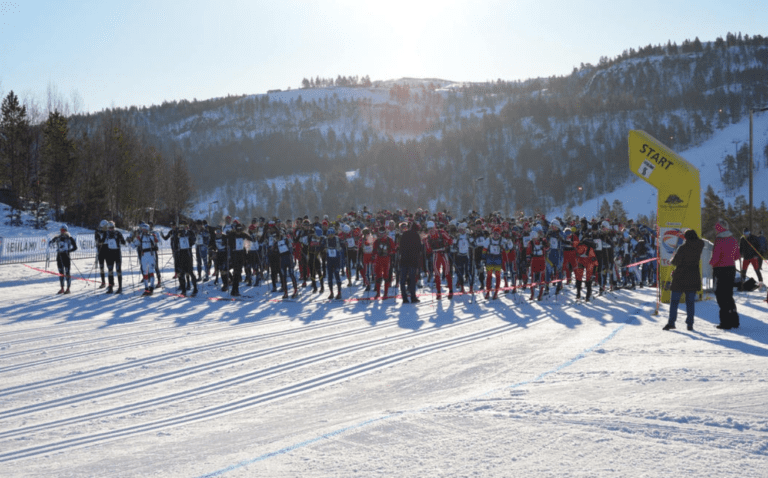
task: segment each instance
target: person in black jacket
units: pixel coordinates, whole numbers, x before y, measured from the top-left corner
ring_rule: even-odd
[[[107,231],[103,238],[106,249],[105,258],[108,270],[108,279],[109,285],[106,293],[109,294],[113,293],[114,281],[113,269],[117,276],[118,288],[116,292],[118,294],[122,293],[122,273],[121,269],[122,261],[122,256],[121,245],[126,245],[126,242],[121,232],[116,230],[114,221],[109,221]]]
[[[695,295],[702,287],[700,268],[700,259],[704,247],[704,243],[693,229],[689,229],[684,234],[685,241],[675,253],[671,261],[675,269],[673,273],[671,287],[671,299],[668,323],[664,326],[663,330],[676,329],[675,324],[679,302],[683,293],[685,293],[686,309],[687,315],[686,322],[688,330],[693,330],[695,308]]]
[[[70,294],[71,279],[70,268],[71,264],[70,253],[76,251],[78,247],[74,238],[69,234],[67,225],[61,225],[60,235],[56,236],[49,242],[49,246],[55,244],[57,251],[57,263],[61,288],[57,294]]]
[[[763,287],[763,279],[761,271],[762,253],[760,252],[761,246],[759,237],[753,234],[746,227],[739,242],[739,249],[742,259],[741,282],[745,283],[748,268],[751,264],[755,271],[759,282],[759,286]]]
[[[400,257],[400,277],[399,282],[403,303],[418,303],[419,299],[416,296],[416,279],[421,258],[423,253],[421,237],[418,232],[418,224],[414,221],[408,230],[401,235],[400,240],[399,259]]]

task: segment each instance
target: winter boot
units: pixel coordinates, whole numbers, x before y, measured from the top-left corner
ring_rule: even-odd
[[[109,285],[105,293],[108,294],[112,294],[113,292],[113,286],[111,285]]]

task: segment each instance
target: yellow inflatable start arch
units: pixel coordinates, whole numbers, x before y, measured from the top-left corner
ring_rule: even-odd
[[[699,170],[646,132],[632,129],[629,134],[629,166],[632,172],[656,188],[658,192],[657,211],[659,262],[659,280],[661,295],[661,302],[670,303],[670,287],[673,268],[669,262],[677,248],[683,241],[683,232],[688,229],[694,229],[701,237],[701,194]]]

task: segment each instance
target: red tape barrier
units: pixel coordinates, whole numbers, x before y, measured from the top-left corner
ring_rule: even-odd
[[[26,267],[41,273],[45,273],[53,275],[60,277],[66,277],[66,276],[57,272],[50,271],[43,269],[36,268],[26,264],[22,264]],[[82,277],[74,276],[70,274],[70,279],[80,280],[88,282],[99,283],[100,285],[101,281],[97,280],[87,279]]]

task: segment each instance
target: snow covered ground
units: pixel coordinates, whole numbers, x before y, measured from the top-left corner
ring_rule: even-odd
[[[717,307],[710,295],[696,305],[695,331],[662,331],[668,310],[663,304],[657,317],[654,290],[617,291],[586,304],[574,303],[570,286],[561,297],[535,302],[507,295],[496,302],[462,296],[436,303],[425,287],[421,304],[401,305],[399,300],[329,302],[305,289],[298,302],[279,302],[267,287],[245,288],[243,301],[210,300],[223,294],[207,284],[199,298],[185,299],[163,294],[171,288],[171,270],[164,270],[167,288],[146,299],[139,296],[134,258],[125,262],[127,294],[107,297],[90,282],[74,279],[71,296],[56,296],[58,279],[20,264],[0,266],[0,476],[9,477],[388,476],[428,477],[509,476],[629,476],[768,477],[768,309],[764,292],[736,293],[742,327],[734,331],[717,330]],[[92,260],[80,260],[76,268],[87,278],[91,273]],[[361,286],[344,287],[345,297],[364,297]]]

